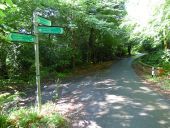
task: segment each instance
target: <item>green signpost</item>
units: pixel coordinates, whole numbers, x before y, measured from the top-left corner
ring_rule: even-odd
[[[46,19],[39,16],[36,16],[35,19],[36,22],[43,25],[50,26],[51,26],[51,21]]]
[[[35,59],[36,73],[36,77],[37,93],[37,100],[38,110],[41,111],[41,94],[40,77],[40,72],[39,55],[39,44],[38,35],[39,33],[58,34],[63,34],[64,31],[63,28],[57,27],[53,27],[55,26],[50,27],[51,25],[51,21],[48,20],[44,18],[37,16],[36,11],[33,14],[34,33],[34,35],[30,35],[15,33],[10,33],[8,37],[9,40],[12,41],[29,42],[34,42],[35,54]],[[43,26],[39,26],[39,24],[41,25],[45,25],[48,27]]]
[[[35,42],[36,38],[35,36],[31,35],[22,34],[16,33],[11,33],[8,35],[8,39],[12,41],[26,42]]]
[[[59,27],[49,27],[39,26],[38,28],[38,32],[42,33],[51,34],[63,34],[64,31],[63,28]]]

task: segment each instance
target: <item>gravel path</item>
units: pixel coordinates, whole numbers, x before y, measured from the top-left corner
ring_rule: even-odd
[[[110,68],[106,70],[95,73],[90,75],[77,78],[64,83],[63,86],[62,96],[57,103],[57,107],[63,114],[67,114],[72,120],[72,127],[75,128],[170,128],[170,99],[160,95],[146,87],[132,69],[131,64],[134,58],[126,58],[117,62]],[[44,89],[43,95],[43,99],[46,101],[51,99],[54,88],[54,84]]]

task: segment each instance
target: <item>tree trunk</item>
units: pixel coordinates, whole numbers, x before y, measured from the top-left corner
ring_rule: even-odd
[[[5,79],[8,79],[9,78],[6,64],[6,60],[7,54],[1,54],[0,61],[0,76]]]
[[[166,32],[164,28],[163,34],[164,40],[163,39],[164,50],[167,50],[168,44],[167,46],[166,34]]]
[[[72,46],[73,50],[72,61],[72,69],[75,69],[76,65],[76,53],[75,55],[76,51],[76,39],[75,34],[73,29],[72,32]]]
[[[90,33],[88,45],[88,57],[89,61],[87,62],[92,61],[93,61],[93,57],[94,47],[94,28],[91,28]]]
[[[131,44],[128,44],[128,55],[131,56],[131,51],[132,47]]]

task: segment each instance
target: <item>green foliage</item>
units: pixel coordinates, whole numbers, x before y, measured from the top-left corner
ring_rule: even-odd
[[[58,128],[68,128],[68,125],[63,117],[60,116],[62,115],[57,114],[53,114],[49,116],[48,116],[43,119],[42,118],[42,122],[45,122],[47,127],[51,128],[55,128],[53,127]]]
[[[157,51],[159,52],[154,52],[149,54],[142,57],[142,61],[147,64],[152,65],[150,66],[162,67],[166,70],[169,71],[170,69],[170,53],[166,51]]]
[[[168,79],[167,79],[163,81],[163,86],[161,86],[161,89],[166,90],[170,90],[170,80]]]
[[[112,60],[117,55],[121,56],[127,53],[124,35],[126,35],[125,30],[118,26],[121,24],[123,18],[126,14],[124,4],[124,0],[117,1],[117,0],[110,2],[109,0],[104,2],[101,0],[86,1],[82,0],[70,1],[66,1],[58,0],[57,2],[53,0],[46,1],[42,0],[35,1],[29,0],[15,1],[7,0],[6,5],[4,2],[3,7],[5,8],[5,12],[1,9],[4,13],[3,24],[0,28],[3,32],[2,37],[0,34],[0,78],[5,79],[9,79],[16,80],[21,79],[26,82],[31,82],[35,73],[34,52],[34,48],[32,44],[18,43],[10,43],[4,38],[8,33],[13,31],[18,32],[29,34],[33,34],[33,30],[32,15],[36,8],[39,8],[38,13],[41,16],[51,20],[54,26],[64,26],[64,34],[60,36],[56,35],[49,35],[39,34],[40,44],[40,69],[48,69],[42,72],[43,79],[44,77],[52,72],[63,72],[72,68],[74,69],[75,66],[84,64],[85,63],[95,63],[108,60]]]
[[[168,44],[170,37],[168,27],[170,23],[169,18],[170,15],[169,10],[170,5],[168,0],[162,1],[157,1],[160,3],[157,3],[153,0],[152,0],[149,2],[146,0],[144,0],[142,3],[140,0],[136,0],[133,4],[133,0],[132,2],[131,0],[126,3],[126,7],[128,11],[123,22],[122,21],[122,26],[124,26],[129,35],[129,41],[136,40],[137,40],[137,44],[143,47],[143,46],[147,45],[146,48],[147,50],[151,49],[151,51],[157,47],[161,45],[163,45],[158,49],[166,49],[169,47]],[[145,12],[144,13],[143,8],[146,8],[144,10],[149,12]],[[136,15],[136,13],[137,12],[140,14]],[[149,42],[149,44],[147,43],[145,42]],[[134,10],[134,12],[131,11]]]
[[[37,111],[33,108],[21,108],[19,109],[15,106],[11,109],[8,108],[8,111],[3,111],[5,105],[10,104],[14,105],[13,101],[15,101],[15,96],[8,93],[5,93],[0,95],[0,128],[35,128],[39,127],[44,128],[68,128],[68,122],[64,117],[57,113],[56,105],[51,103],[48,103],[44,105],[41,113],[37,113]]]
[[[37,127],[41,126],[41,122],[40,124],[41,121],[40,121],[42,117],[37,114],[38,113],[32,110],[22,109],[19,110],[15,111],[12,113],[10,118],[13,120],[16,126],[17,127],[26,128],[33,127]]]
[[[51,114],[45,115],[39,114],[33,109],[21,109],[14,111],[10,114],[9,119],[12,124],[16,127],[23,128],[35,128],[39,127],[44,128],[68,128],[68,124],[66,120],[60,115],[56,113],[57,114]]]
[[[7,115],[3,114],[0,114],[0,128],[13,128],[9,120]]]
[[[145,78],[150,81],[156,83],[160,83],[155,85],[160,86],[160,89],[167,91],[169,91],[170,89],[170,79],[167,79],[167,78],[166,74],[165,76],[157,77],[153,77],[150,75],[146,75]]]
[[[12,94],[8,93],[3,93],[1,94],[0,95],[0,112],[1,114],[13,107],[17,107],[18,99],[19,101],[19,93]]]

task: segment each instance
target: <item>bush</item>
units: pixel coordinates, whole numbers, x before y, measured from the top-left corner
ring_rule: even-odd
[[[31,110],[27,109],[22,109],[12,112],[10,118],[13,123],[16,127],[23,128],[30,128],[39,127],[41,124],[41,120],[42,116],[38,115],[36,111]]]
[[[164,51],[157,51],[159,52],[154,52],[146,55],[142,57],[142,62],[143,62],[152,66],[160,67],[164,67],[162,68],[166,69],[170,68],[170,56],[168,52]]]
[[[17,104],[20,97],[19,98],[19,94],[17,91],[15,94],[5,93],[0,94],[0,113],[2,113],[6,110],[7,110],[12,107],[17,107]]]
[[[22,109],[14,111],[10,114],[9,120],[10,118],[11,125],[12,123],[15,127],[20,128],[68,128],[68,124],[65,118],[64,118],[60,115],[58,113],[52,114],[45,115],[43,114],[39,114],[33,109]]]
[[[12,128],[12,127],[9,120],[7,115],[3,114],[0,114],[0,128],[8,128],[8,127]]]
[[[54,114],[43,118],[42,120],[46,125],[48,128],[68,128],[68,125],[64,118],[60,115],[58,114]]]

